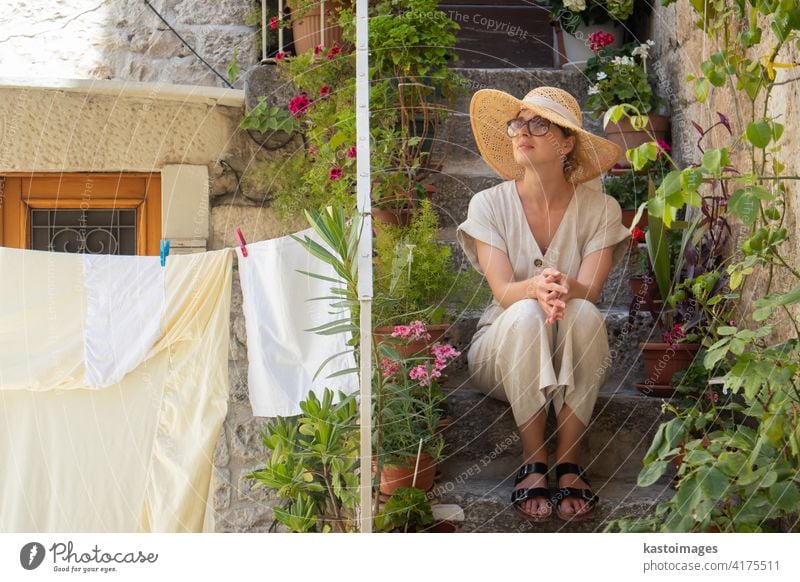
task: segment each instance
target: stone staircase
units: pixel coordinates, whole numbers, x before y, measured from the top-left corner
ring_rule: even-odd
[[[509,500],[514,478],[522,457],[521,444],[508,406],[484,395],[471,385],[463,355],[454,365],[445,387],[453,423],[444,432],[448,445],[433,492],[440,502],[459,504],[465,512],[464,531],[487,532],[548,531],[601,531],[611,519],[650,512],[657,502],[671,497],[670,474],[646,490],[635,485],[642,459],[661,420],[661,400],[641,395],[633,385],[644,377],[638,345],[640,341],[647,341],[653,329],[650,315],[638,314],[632,323],[628,322],[628,307],[632,299],[626,282],[636,258],[629,255],[612,272],[598,304],[605,317],[612,357],[613,375],[601,391],[583,445],[581,458],[594,490],[602,500],[593,519],[579,523],[564,523],[554,516],[550,522],[534,524],[520,520],[513,511]],[[468,116],[469,98],[479,88],[497,88],[520,97],[535,86],[548,85],[564,88],[582,100],[588,86],[580,72],[552,69],[458,69],[470,91],[457,104],[450,121],[450,152],[443,167],[431,180],[438,190],[433,199],[441,220],[440,240],[451,246],[456,262],[463,268],[470,268],[455,238],[456,226],[465,219],[470,196],[501,181],[481,159],[471,134]],[[449,340],[465,354],[483,306],[471,310],[463,312],[451,330]],[[584,126],[600,134],[600,126],[584,114]],[[550,441],[550,467],[554,466],[552,455],[555,443]],[[547,435],[553,435],[553,420],[551,416]]]

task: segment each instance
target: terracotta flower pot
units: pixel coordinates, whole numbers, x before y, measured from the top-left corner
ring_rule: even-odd
[[[380,485],[380,492],[387,495],[391,495],[398,487],[411,487],[414,481],[415,457],[408,457],[406,466],[384,465],[381,472]],[[427,491],[433,487],[436,471],[436,463],[431,455],[423,452],[420,457],[419,470],[414,487]]]
[[[459,533],[460,529],[459,525],[449,521],[439,521],[422,530],[423,533]]]
[[[630,119],[624,118],[617,123],[610,122],[605,130],[606,136],[609,140],[620,146],[622,150],[618,163],[625,168],[631,167],[625,155],[626,150],[637,147],[652,140],[648,132],[635,130],[631,124]],[[666,140],[669,122],[669,117],[660,115],[648,115],[648,131],[658,139]]]
[[[630,228],[636,213],[636,209],[622,209],[622,223],[626,228]],[[638,227],[644,229],[648,224],[648,216],[646,208],[645,210],[640,218],[640,220],[637,224]]]
[[[691,364],[702,344],[696,343],[679,344],[673,349],[670,344],[659,342],[640,343],[643,354],[646,376],[645,383],[639,383],[635,385],[643,394],[664,398],[674,396],[674,389],[671,385],[672,378],[675,373],[685,369]]]
[[[659,291],[654,278],[639,274],[641,275],[631,275],[628,280],[631,291],[634,296],[644,298],[649,290],[651,291],[651,295],[654,300],[661,300],[660,292]]]
[[[335,45],[333,44],[343,45],[342,31],[337,22],[338,18],[337,11],[345,3],[340,0],[328,0],[325,5],[324,40],[321,33],[322,19],[321,2],[314,5],[300,18],[292,18],[292,30],[295,53],[300,54],[311,51],[316,45],[323,45],[326,49]],[[291,1],[287,5],[291,8]]]
[[[430,336],[429,340],[422,339],[413,341],[405,345],[399,344],[391,344],[402,358],[408,358],[421,353],[437,342],[440,341],[449,328],[451,324],[445,324],[427,325],[426,327]],[[373,333],[373,341],[376,347],[382,342],[395,339],[390,337],[394,329],[394,326],[381,326],[376,328]]]

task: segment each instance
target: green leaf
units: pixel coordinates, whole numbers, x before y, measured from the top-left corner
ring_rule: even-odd
[[[658,156],[659,148],[655,142],[647,142],[635,148],[626,151],[626,157],[632,164],[635,170],[640,170],[650,161],[655,161]]]
[[[230,62],[227,67],[227,73],[229,82],[232,84],[236,81],[240,73],[240,68],[238,62],[238,52],[236,48],[234,48],[233,58]]]
[[[722,498],[730,486],[730,479],[718,469],[715,467],[703,467],[698,472],[698,479],[701,490],[705,495],[713,500]]]
[[[788,512],[797,511],[797,508],[800,507],[800,492],[796,483],[792,481],[781,481],[773,484],[769,487],[768,494],[769,499],[778,508]]]
[[[637,485],[641,487],[646,487],[653,484],[663,475],[669,464],[667,461],[657,461],[645,466],[640,472],[637,478]]]
[[[703,103],[707,100],[709,95],[711,86],[708,80],[703,77],[699,77],[694,82],[694,95],[698,102]]]
[[[728,326],[721,326],[716,329],[716,331],[719,335],[726,336],[735,334],[738,331],[736,327]]]
[[[772,137],[773,131],[768,121],[761,121],[759,122],[752,122],[748,124],[746,131],[747,138],[756,148],[765,148],[769,143]]]

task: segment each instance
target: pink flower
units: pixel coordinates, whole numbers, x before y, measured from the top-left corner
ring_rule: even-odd
[[[430,339],[430,336],[427,332],[425,325],[421,321],[417,320],[411,322],[408,326],[400,325],[395,326],[391,337],[398,337],[402,339],[411,340]]]
[[[399,337],[403,339],[407,339],[410,335],[410,330],[408,326],[400,325],[396,325],[391,335],[393,337]]]
[[[421,364],[412,368],[409,374],[409,378],[413,380],[419,380],[421,386],[427,386],[429,382],[429,378],[428,371],[425,365]]]
[[[286,57],[287,53],[281,51],[277,51],[275,55],[275,60],[278,61],[282,61]]]
[[[330,88],[327,84],[320,89],[319,94],[322,98],[323,97],[327,96],[330,92]]]
[[[304,92],[299,95],[291,99],[289,103],[289,110],[295,117],[299,117],[301,115],[307,110],[310,105],[310,101],[307,96],[308,95]]]
[[[401,367],[400,363],[384,357],[381,361],[381,366],[382,374],[384,378],[389,378],[395,375]]]
[[[341,50],[339,46],[335,45],[331,49],[325,58],[328,60],[332,60],[334,58],[339,54]]]
[[[614,38],[613,34],[602,31],[598,31],[589,35],[588,39],[590,43],[590,47],[593,52],[597,53],[606,46],[614,42]]]
[[[316,45],[314,48],[314,56],[316,57],[321,55],[323,49],[323,45],[319,44],[321,45]]]
[[[270,18],[269,23],[269,27],[272,31],[273,30],[277,29],[279,25],[278,18],[277,16],[274,16]]]
[[[439,361],[445,362],[449,359],[455,358],[462,353],[456,350],[449,344],[435,344],[431,349],[431,353],[436,359],[438,364]]]
[[[430,334],[427,333],[427,330],[423,322],[418,320],[414,320],[409,325],[409,329],[415,340],[423,339],[430,339]]]
[[[657,146],[659,149],[659,155],[663,152],[669,153],[671,151],[671,147],[665,141],[661,139],[657,139]]]
[[[346,154],[348,158],[356,158],[357,154],[357,148],[356,146],[352,146],[348,149],[347,154]]]
[[[333,181],[338,179],[342,177],[343,173],[343,172],[342,168],[336,167],[332,167],[329,172],[329,180]]]

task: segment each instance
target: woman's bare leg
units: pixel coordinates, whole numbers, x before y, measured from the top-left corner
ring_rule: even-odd
[[[518,427],[523,447],[524,463],[542,462],[547,464],[547,452],[545,447],[544,436],[547,414],[547,408],[545,405],[524,424]],[[551,509],[549,499],[537,496],[521,503],[520,507],[524,512],[545,516],[551,513]],[[540,474],[528,474],[514,489],[524,488],[543,487],[548,487],[547,476]]]
[[[558,437],[555,457],[556,463],[569,462],[579,464],[579,446],[585,431],[586,427],[578,418],[567,404],[564,404],[560,412],[557,416],[557,433]],[[566,514],[574,514],[583,512],[588,508],[588,504],[585,500],[574,497],[568,497],[561,502],[561,511]],[[574,474],[565,474],[558,480],[558,487],[572,487],[586,489],[590,488],[587,483]]]

